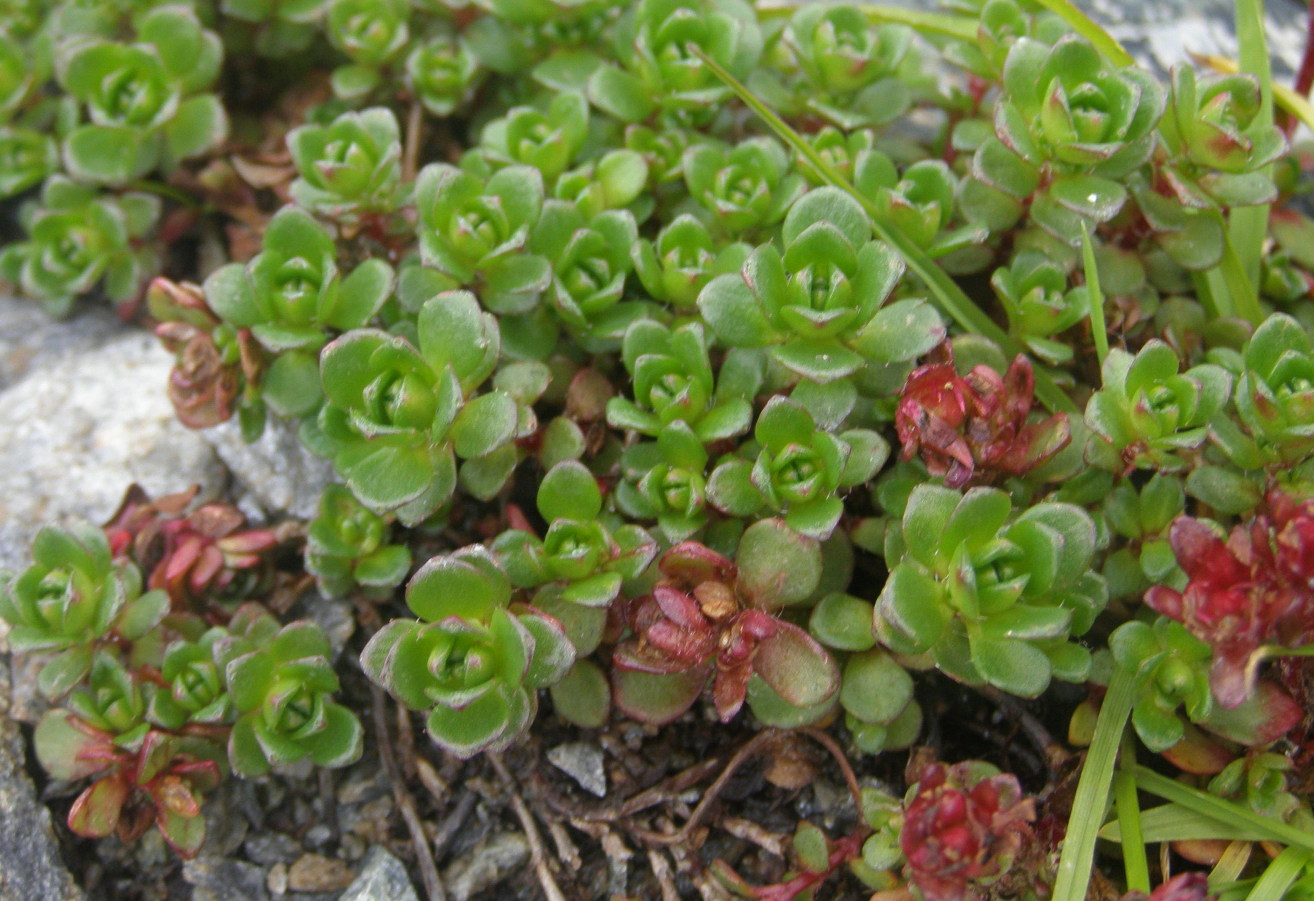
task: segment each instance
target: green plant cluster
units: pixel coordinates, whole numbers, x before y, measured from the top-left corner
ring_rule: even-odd
[[[51,705],[35,728],[36,758],[55,779],[94,779],[69,810],[68,826],[82,836],[133,839],[154,824],[179,855],[197,855],[207,834],[201,801],[225,776],[260,777],[275,767],[305,760],[327,767],[345,766],[361,756],[363,731],[357,716],[332,698],[340,684],[331,662],[331,647],[321,628],[308,619],[281,625],[260,602],[232,600],[217,587],[186,599],[156,576],[195,564],[198,532],[192,544],[164,542],[164,559],[145,586],[139,557],[164,531],[188,522],[149,505],[109,527],[42,528],[32,547],[33,564],[18,574],[1,573],[0,614],[11,626],[8,642],[16,651],[50,653],[38,675],[39,692]],[[221,568],[251,568],[260,559],[242,559],[237,546],[269,546],[265,535],[246,531],[226,543],[221,537],[206,550]]]
[[[1126,63],[1120,50],[1084,19],[1031,0],[953,0],[924,15],[854,4],[755,9],[739,0],[478,0],[471,5],[402,0],[61,4],[35,11],[0,38],[0,191],[23,200],[24,236],[0,251],[0,276],[58,311],[97,289],[131,304],[159,271],[175,274],[191,238],[230,257],[196,284],[158,278],[148,292],[164,345],[178,356],[168,390],[184,423],[200,429],[236,416],[249,441],[273,419],[333,465],[337,477],[306,530],[305,567],[324,594],[379,602],[384,622],[359,654],[364,674],[401,704],[424,714],[428,735],[462,757],[517,742],[530,727],[546,688],[557,714],[581,726],[605,725],[616,714],[657,725],[701,709],[783,728],[843,723],[843,734],[868,753],[911,747],[926,712],[917,699],[927,671],[992,696],[1038,699],[1057,681],[1090,687],[1072,735],[1110,686],[1131,685],[1131,728],[1150,752],[1291,819],[1280,765],[1251,777],[1223,769],[1296,725],[1298,682],[1262,665],[1314,640],[1314,222],[1286,203],[1307,187],[1275,112],[1271,80],[1249,50],[1240,75],[1177,68],[1166,81]],[[32,568],[0,595],[16,649],[46,654],[41,687],[71,705],[40,734],[66,739],[75,720],[120,752],[182,761],[164,772],[185,780],[224,756],[157,750],[184,723],[227,729],[233,769],[253,775],[304,757],[335,765],[360,748],[356,719],[330,699],[338,679],[310,628],[241,612],[214,633],[176,624],[160,591],[190,584],[184,575],[143,577],[89,533],[42,532]],[[990,815],[1022,817],[1029,809],[1012,777],[932,769],[915,796],[918,830],[952,844],[935,805],[968,796]],[[937,872],[936,852],[906,854],[907,872],[924,898],[951,895],[1000,868],[986,859],[997,836],[973,824],[973,865]],[[254,553],[241,533],[187,526],[215,548],[228,576],[199,586],[224,600],[259,600]],[[149,663],[176,686],[167,697],[140,682],[135,646],[165,628],[176,643],[155,638]],[[864,853],[869,877],[889,889],[893,837]],[[281,112],[252,107],[250,78],[268,76]],[[808,844],[818,874],[848,845]],[[318,70],[328,87],[313,99],[298,90],[299,73]],[[155,788],[100,780],[97,798]],[[1229,761],[1209,772],[1190,768],[1206,748]],[[90,775],[47,754],[52,772]]]

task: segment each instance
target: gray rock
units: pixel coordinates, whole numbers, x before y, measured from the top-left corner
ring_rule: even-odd
[[[300,857],[304,852],[302,845],[292,837],[284,833],[271,830],[253,833],[247,838],[243,846],[247,857],[256,863],[267,866],[283,863],[288,864]]]
[[[302,600],[303,609],[302,614],[320,626],[328,640],[330,647],[330,660],[336,662],[356,628],[355,612],[350,602],[343,598],[327,598],[312,589]]]
[[[1076,0],[1076,4],[1095,21],[1103,26],[1139,61],[1165,73],[1174,65],[1188,62],[1190,52],[1220,54],[1235,59],[1237,52],[1233,0],[1160,0],[1154,3],[1134,3],[1127,0]],[[1265,6],[1265,36],[1276,79],[1288,82],[1299,64],[1305,41],[1305,5],[1287,0],[1270,0]]]
[[[529,842],[521,832],[503,832],[491,836],[457,859],[444,870],[442,877],[450,901],[466,901],[477,893],[503,880],[524,863],[530,856]]]
[[[129,485],[136,481],[151,495],[171,493],[200,482],[203,491],[218,492],[227,477],[215,454],[201,438],[178,423],[164,390],[172,359],[149,333],[92,317],[96,327],[82,324],[81,328],[100,332],[97,341],[44,342],[14,383],[0,393],[0,566],[24,566],[32,535],[44,522],[67,524],[78,519],[101,523],[113,513]],[[2,311],[15,301],[0,301]]]
[[[203,850],[205,854],[215,856],[229,856],[241,847],[248,832],[249,824],[243,812],[247,795],[253,793],[252,784],[245,780],[227,779],[204,801],[203,812],[206,823],[206,838]]]
[[[269,896],[266,885],[266,876],[263,867],[233,859],[202,857],[184,863],[183,878],[194,887],[191,901],[268,901]]]
[[[606,797],[607,789],[603,751],[598,745],[590,742],[573,742],[556,746],[547,752],[548,759],[557,767],[568,774],[584,789],[599,797]]]
[[[266,516],[284,514],[308,520],[316,514],[321,489],[333,479],[333,468],[330,462],[317,458],[300,444],[296,424],[271,417],[260,439],[250,445],[243,441],[238,424],[233,420],[200,433],[227,466],[238,488],[246,493],[242,506],[249,513],[258,511]]]
[[[105,335],[123,328],[111,312],[105,309],[90,309],[69,320],[58,320],[48,315],[37,302],[0,296],[0,390],[6,389],[34,369],[48,364],[51,360],[94,350],[104,339]]]
[[[375,845],[370,848],[361,865],[358,876],[340,897],[338,901],[419,901],[404,865],[383,846]]]
[[[34,787],[26,774],[24,745],[19,726],[9,716],[9,678],[7,666],[0,666],[0,898],[48,901],[74,901],[85,897],[61,860],[48,809],[37,800]]]

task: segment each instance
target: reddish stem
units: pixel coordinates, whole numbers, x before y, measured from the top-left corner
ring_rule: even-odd
[[[800,894],[817,886],[826,880],[838,869],[850,861],[861,856],[863,843],[870,832],[864,829],[860,830],[835,841],[828,862],[828,867],[825,871],[817,872],[804,871],[785,882],[763,887],[755,891],[753,897],[758,901],[791,901]]]
[[[1301,61],[1293,86],[1295,92],[1302,97],[1308,97],[1314,82],[1314,0],[1310,1],[1310,12],[1307,18],[1307,29],[1305,46]],[[1288,114],[1285,118],[1285,129],[1290,137],[1297,123],[1296,117]]]

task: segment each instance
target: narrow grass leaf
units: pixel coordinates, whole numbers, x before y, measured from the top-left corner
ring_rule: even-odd
[[[1086,223],[1082,221],[1083,255],[1083,262],[1088,293],[1089,312],[1092,334],[1101,368],[1108,353],[1109,347],[1104,310],[1104,297],[1101,289],[1092,241]]]
[[[1228,840],[1238,842],[1249,842],[1266,840],[1269,836],[1261,830],[1231,821],[1220,820],[1184,807],[1179,804],[1171,803],[1140,811],[1141,840],[1148,844],[1178,841],[1201,840]],[[1100,830],[1099,837],[1106,840],[1122,843],[1123,825],[1119,819],[1113,819]]]
[[[1264,29],[1263,0],[1235,0],[1235,25],[1239,48],[1238,61],[1241,70],[1254,76],[1259,82],[1261,93],[1260,113],[1252,127],[1263,128],[1271,126],[1274,120],[1272,73]],[[1270,207],[1265,204],[1233,209],[1230,214],[1229,230],[1241,271],[1252,285],[1259,284],[1263,243],[1266,238]],[[1271,177],[1274,167],[1270,164],[1259,171]]]
[[[689,44],[686,49],[701,60],[715,74],[786,143],[807,160],[831,185],[839,188],[857,200],[869,217],[876,235],[898,251],[912,271],[925,282],[938,306],[965,330],[992,339],[1010,357],[1022,352],[1021,346],[976,305],[938,265],[899,228],[883,216],[874,203],[858,191],[823,158],[786,122],[750,90],[695,45]],[[1036,396],[1052,411],[1060,411],[1075,415],[1079,412],[1070,398],[1038,367],[1034,372]]]
[[[1117,668],[1114,672],[1098,716],[1093,736],[1076,790],[1056,875],[1052,901],[1085,901],[1094,863],[1096,840],[1106,812],[1118,750],[1132,709],[1135,691],[1135,677],[1128,669]]]
[[[1247,896],[1246,901],[1281,901],[1288,889],[1301,874],[1310,861],[1309,852],[1288,846],[1269,865]]]
[[[1138,766],[1135,771],[1137,784],[1143,790],[1219,821],[1233,823],[1237,826],[1252,830],[1259,840],[1276,842],[1314,852],[1314,834],[1254,812],[1242,806],[1195,789],[1156,773],[1143,766]]]
[[[1227,847],[1209,874],[1208,879],[1211,888],[1216,888],[1237,880],[1243,872],[1251,857],[1254,846],[1253,842],[1243,841],[1232,841]]]
[[[906,25],[925,35],[937,35],[975,42],[980,24],[976,18],[908,9],[878,4],[861,4],[857,7],[868,19],[880,23],[890,23]]]
[[[1036,0],[1039,4],[1062,18],[1080,35],[1090,42],[1109,61],[1118,66],[1133,66],[1133,58],[1111,35],[1068,0]]]
[[[1121,827],[1124,865],[1128,890],[1149,893],[1151,889],[1148,860],[1141,824],[1141,814],[1134,774],[1130,769],[1135,763],[1135,746],[1129,735],[1124,731],[1121,762],[1114,785],[1117,820]]]

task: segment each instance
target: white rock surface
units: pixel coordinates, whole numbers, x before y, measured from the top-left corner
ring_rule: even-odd
[[[46,522],[65,524],[80,518],[100,523],[112,515],[129,485],[136,481],[150,494],[170,493],[200,482],[203,491],[217,492],[226,484],[226,471],[206,441],[177,422],[164,390],[172,359],[149,332],[120,325],[111,315],[94,311],[66,324],[33,318],[22,301],[1,299],[0,318],[5,337],[0,347],[0,512],[0,566],[22,567],[33,533]]]

